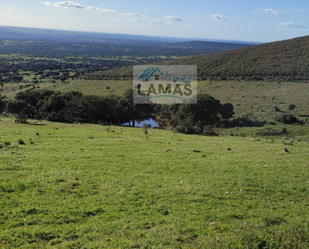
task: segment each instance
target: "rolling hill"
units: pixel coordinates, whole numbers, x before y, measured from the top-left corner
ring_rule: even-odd
[[[258,81],[262,80],[269,81],[298,81],[303,82],[309,79],[309,36],[298,38],[248,47],[229,51],[222,52],[210,55],[204,55],[196,56],[165,62],[164,64],[198,65],[198,74],[201,80],[211,79],[212,80],[249,80]],[[132,74],[132,68],[123,68],[102,73],[96,75],[97,77],[108,78],[130,78]]]
[[[225,80],[223,79],[244,80],[257,80],[280,81],[303,81],[309,79],[309,36],[299,38],[254,46],[237,50],[229,51],[223,53],[207,56],[200,56],[183,59],[173,62],[177,64],[198,64],[199,75],[202,79],[211,78]]]

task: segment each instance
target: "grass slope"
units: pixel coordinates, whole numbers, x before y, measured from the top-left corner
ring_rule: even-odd
[[[203,80],[207,79],[222,80],[247,80],[286,81],[300,81],[309,80],[309,36],[304,37],[252,46],[246,48],[227,51],[210,55],[205,55],[195,56],[164,62],[164,64],[187,65],[198,65],[198,76]],[[89,77],[108,79],[112,78],[116,79],[120,79],[124,77],[132,77],[132,67],[127,68],[115,69],[109,71],[91,74]]]
[[[285,81],[300,81],[309,79],[309,63],[308,59],[309,55],[309,36],[269,43],[237,50],[233,50],[209,56],[200,56],[180,59],[170,63],[181,64],[193,64],[198,65],[198,75],[202,78],[233,79]]]
[[[48,123],[34,123],[27,125],[16,125],[9,119],[3,119],[0,123],[0,140],[3,147],[0,151],[0,247],[5,248],[86,248],[273,248],[308,248],[309,238],[308,207],[309,175],[308,171],[309,149],[308,142],[295,142],[294,146],[287,147],[291,153],[283,153],[282,139],[276,139],[222,136],[216,137],[188,136],[167,131],[151,130],[147,140],[142,129],[97,126],[91,125]],[[18,139],[23,139],[26,145],[16,145]],[[230,147],[232,151],[226,151],[226,147]],[[199,149],[202,153],[192,153]]]

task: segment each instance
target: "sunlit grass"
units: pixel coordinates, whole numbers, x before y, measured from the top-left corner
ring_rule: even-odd
[[[32,121],[27,125],[14,124],[13,120],[4,118],[0,123],[0,247],[8,248],[19,247],[31,248],[36,247],[44,248],[48,247],[65,248],[79,247],[96,248],[214,248],[274,248],[308,248],[309,235],[308,210],[309,171],[308,173],[309,143],[296,140],[293,146],[284,145],[281,138],[223,136],[215,137],[191,136],[176,134],[171,131],[149,130],[147,138],[143,129],[112,127],[108,130],[104,126],[39,122]],[[289,153],[282,152],[284,147],[288,147]],[[308,133],[308,127],[302,127],[303,131]],[[23,140],[25,145],[18,144],[18,140]],[[193,153],[198,149],[201,153]],[[248,128],[245,133],[250,134]]]

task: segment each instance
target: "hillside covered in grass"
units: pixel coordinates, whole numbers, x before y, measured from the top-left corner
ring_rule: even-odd
[[[305,81],[309,79],[309,36],[288,40],[253,46],[241,49],[233,50],[210,55],[195,56],[166,62],[164,64],[198,65],[198,74],[201,80],[207,79],[216,80],[252,80],[256,81],[260,80],[273,81]],[[92,75],[95,78],[128,78],[132,77],[132,68],[129,67]]]
[[[32,121],[28,124],[15,124],[13,119],[3,118],[0,122],[0,248],[186,248],[308,248],[309,234],[308,194],[309,186],[308,161],[309,157],[308,136],[295,138],[294,146],[283,145],[281,137],[268,138],[264,137],[236,137],[237,130],[233,131],[235,136],[226,135],[217,137],[191,136],[174,133],[170,131],[150,130],[146,137],[143,129],[74,124],[52,123]],[[250,133],[261,133],[262,128],[251,128]],[[302,134],[308,134],[308,127],[302,127]],[[289,153],[282,151],[286,146]],[[288,126],[288,131],[296,128]]]

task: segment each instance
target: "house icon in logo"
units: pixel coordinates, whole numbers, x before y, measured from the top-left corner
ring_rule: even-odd
[[[143,71],[143,73],[138,79],[138,81],[149,81],[154,75],[154,79],[157,81],[161,79],[159,78],[164,75],[158,68],[154,69],[155,68],[148,68],[148,69]]]

